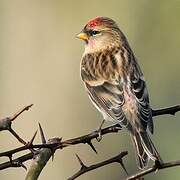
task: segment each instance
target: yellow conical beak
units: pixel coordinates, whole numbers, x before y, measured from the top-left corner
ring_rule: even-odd
[[[82,40],[83,40],[87,41],[88,39],[88,37],[86,33],[82,32],[80,33],[76,36],[76,37]]]

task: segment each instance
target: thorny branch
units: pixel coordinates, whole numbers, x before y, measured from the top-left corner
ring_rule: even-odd
[[[23,146],[7,151],[0,153],[0,157],[5,156],[9,158],[9,161],[0,164],[0,170],[6,169],[10,167],[22,167],[26,169],[25,165],[23,163],[28,160],[33,159],[31,167],[26,176],[26,180],[37,179],[41,171],[48,161],[50,157],[53,157],[53,155],[57,149],[62,149],[68,146],[82,143],[87,144],[97,153],[97,152],[91,141],[99,136],[99,132],[95,131],[83,136],[62,141],[62,138],[53,138],[47,141],[46,141],[43,130],[39,124],[41,139],[42,144],[37,144],[33,145],[33,141],[37,133],[37,131],[29,142],[24,141],[12,128],[12,122],[21,114],[32,106],[32,104],[25,107],[17,113],[10,117],[5,118],[0,120],[0,131],[7,130],[12,134],[13,134],[18,141],[23,144]],[[98,168],[112,163],[119,162],[125,171],[127,172],[121,159],[128,153],[126,152],[121,152],[120,154],[105,161],[95,164],[89,166],[85,166],[81,159],[77,156],[81,166],[80,170],[71,177],[70,176],[69,180],[73,179],[72,180],[85,173]],[[156,164],[150,168],[128,177],[127,180],[136,179],[152,172],[162,169],[166,168],[180,165],[180,161],[171,161],[173,162],[164,163],[160,165]],[[175,115],[176,112],[180,111],[180,105],[170,107],[161,109],[152,110],[153,116],[157,116],[166,114]],[[116,125],[110,126],[102,129],[101,133],[103,137],[103,135],[111,133],[116,133],[123,128],[118,124]],[[12,158],[14,154],[29,149],[31,152],[14,159]],[[48,156],[43,156],[44,151],[46,154],[48,151]],[[32,164],[36,164],[40,164],[36,167]]]
[[[144,176],[145,175],[149,174],[153,172],[157,172],[155,171],[159,170],[172,167],[179,166],[180,166],[180,160],[175,160],[177,161],[172,161],[161,164],[160,166],[155,164],[155,165],[147,169],[132,175],[127,178],[126,180],[134,180]]]
[[[128,174],[123,163],[122,158],[128,154],[128,152],[126,151],[124,151],[122,152],[116,156],[107,160],[103,161],[99,163],[88,166],[85,165],[77,154],[76,155],[77,158],[79,162],[81,167],[79,171],[69,178],[67,179],[69,180],[73,180],[85,173],[93,170],[106,165],[114,163],[118,163],[121,164],[121,165],[126,173],[127,174]]]
[[[0,119],[0,131],[7,130],[21,143],[25,145],[26,143],[12,128],[12,122],[25,111],[28,111],[33,105],[34,104],[29,104],[31,105],[26,106],[12,116],[11,117],[7,117],[3,119]]]
[[[176,105],[174,106],[169,107],[160,109],[155,109],[153,110],[152,108],[152,113],[153,117],[161,115],[169,114],[170,115],[175,115],[176,113],[176,112],[180,111],[180,105]]]

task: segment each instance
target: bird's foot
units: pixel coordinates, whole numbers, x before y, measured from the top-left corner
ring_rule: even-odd
[[[157,159],[155,162],[155,166],[157,169],[157,170],[161,168],[163,164],[163,163],[162,159]]]
[[[98,132],[98,137],[97,135],[96,139],[99,143],[102,139],[102,127],[105,121],[106,120],[103,120],[100,125],[97,131],[96,129],[97,134]]]
[[[99,143],[102,139],[101,129],[99,129],[98,132],[98,137],[97,135],[96,139]]]

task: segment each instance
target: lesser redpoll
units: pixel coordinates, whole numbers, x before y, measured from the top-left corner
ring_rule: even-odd
[[[81,63],[81,76],[89,96],[95,107],[102,113],[104,120],[111,120],[119,124],[130,132],[137,156],[138,164],[141,169],[145,168],[150,159],[154,161],[161,161],[160,157],[148,134],[147,127],[152,134],[153,130],[152,112],[149,103],[149,98],[143,74],[137,62],[137,60],[125,36],[119,28],[117,24],[112,19],[105,17],[98,17],[88,22],[78,37],[79,38],[85,41],[85,49]]]

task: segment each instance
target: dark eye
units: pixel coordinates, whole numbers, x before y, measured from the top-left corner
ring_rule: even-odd
[[[90,30],[89,33],[90,36],[95,36],[100,33],[100,31],[94,30]]]

